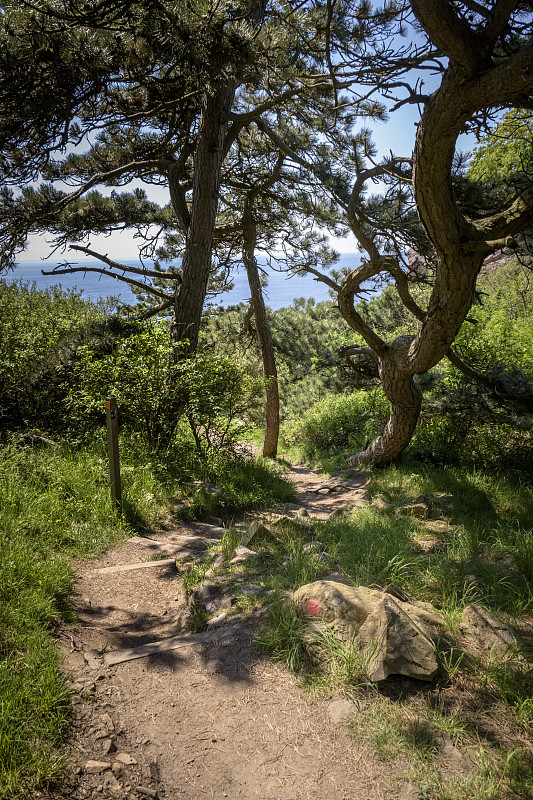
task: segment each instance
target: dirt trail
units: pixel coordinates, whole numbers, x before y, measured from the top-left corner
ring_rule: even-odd
[[[207,641],[185,631],[184,600],[178,573],[170,557],[198,554],[223,533],[222,528],[197,522],[154,531],[149,540],[136,537],[87,565],[78,576],[74,604],[80,625],[64,627],[60,636],[65,668],[71,675],[77,693],[70,755],[71,777],[49,797],[128,799],[145,797],[201,799],[230,798],[272,800],[391,800],[403,797],[402,788],[364,746],[349,739],[346,715],[357,714],[357,707],[346,700],[326,700],[308,705],[289,670],[259,651],[253,641],[264,611],[241,615],[236,622],[209,633]],[[315,517],[323,518],[349,501],[356,502],[364,496],[364,478],[326,481],[307,468],[298,464],[289,471],[298,491],[298,505]],[[180,647],[111,666],[105,662],[123,648],[133,648],[178,636]],[[142,568],[113,569],[148,562],[155,557],[167,559]]]

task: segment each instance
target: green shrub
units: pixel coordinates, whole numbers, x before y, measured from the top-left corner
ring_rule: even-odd
[[[103,422],[103,399],[109,395],[115,395],[119,406],[121,423],[130,430],[145,433],[150,445],[158,447],[169,443],[179,421],[183,417],[189,422],[198,451],[204,451],[215,444],[220,447],[231,443],[243,426],[248,408],[258,402],[262,389],[262,380],[251,377],[228,358],[205,353],[173,363],[172,350],[166,323],[156,322],[138,323],[136,332],[125,337],[119,337],[112,352],[103,355],[88,347],[80,348],[73,374],[73,387],[70,392],[68,402],[74,423],[89,429]]]
[[[318,403],[298,420],[292,420],[285,426],[283,436],[286,444],[302,446],[305,454],[310,456],[338,448],[363,449],[366,440],[378,435],[381,424],[386,421],[389,411],[389,405],[381,389],[376,389],[371,391],[360,391],[344,395],[330,395]]]
[[[2,322],[2,334],[0,338],[0,427],[13,429],[31,425],[48,428],[56,426],[63,414],[62,403],[68,392],[70,365],[80,331],[102,322],[113,306],[113,301],[95,304],[82,298],[79,293],[54,287],[39,291],[33,286],[19,282],[9,284],[0,279],[0,318]]]

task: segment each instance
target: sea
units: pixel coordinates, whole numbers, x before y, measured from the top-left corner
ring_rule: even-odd
[[[44,276],[42,270],[51,271],[59,263],[46,260],[30,261],[20,260],[15,270],[6,273],[1,277],[8,282],[19,281],[32,284],[38,289],[45,289],[58,284],[62,289],[80,291],[84,298],[96,301],[100,299],[115,298],[121,303],[136,305],[137,299],[127,284],[110,277],[91,272],[80,272],[57,276]],[[292,305],[294,301],[300,298],[306,300],[313,298],[317,302],[331,299],[330,289],[323,283],[316,280],[310,275],[290,275],[273,269],[268,265],[262,263],[262,267],[267,273],[267,284],[264,290],[265,303],[274,310]],[[208,300],[214,305],[226,307],[249,301],[250,293],[245,270],[243,266],[232,275],[233,289]],[[354,269],[360,262],[360,254],[354,253],[341,255],[334,267],[339,270],[345,267]],[[88,260],[76,261],[76,266],[102,266],[101,262]],[[123,263],[128,266],[140,266],[139,261],[124,259]]]

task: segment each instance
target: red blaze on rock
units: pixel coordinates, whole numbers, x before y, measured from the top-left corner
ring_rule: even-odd
[[[303,607],[306,613],[316,617],[322,617],[324,610],[323,604],[317,598],[313,597],[307,600],[306,600]]]

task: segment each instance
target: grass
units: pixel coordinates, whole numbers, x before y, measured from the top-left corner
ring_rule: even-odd
[[[205,512],[226,513],[293,499],[294,491],[280,476],[278,470],[261,461],[251,463],[230,454],[217,453],[202,461],[183,441],[173,450],[155,457],[138,437],[122,435],[120,445],[124,506],[120,513],[110,500],[105,439],[105,433],[86,445],[34,448],[6,442],[0,457],[0,798],[29,798],[33,789],[55,779],[62,769],[61,744],[70,724],[70,689],[60,670],[58,655],[52,636],[61,620],[71,619],[68,600],[72,584],[70,560],[95,556],[137,531],[149,528],[172,513],[195,517]],[[217,499],[201,489],[209,482],[221,488]]]
[[[430,601],[442,611],[452,632],[457,633],[463,609],[476,602],[530,635],[533,606],[532,584],[533,496],[531,485],[480,472],[405,464],[369,474],[368,491],[391,502],[391,508],[364,507],[327,523],[314,523],[314,539],[320,542],[319,559],[303,545],[312,537],[306,532],[286,531],[277,554],[269,547],[269,560],[263,564],[262,582],[286,593],[335,569],[347,576],[353,585],[400,585],[416,600]],[[440,654],[440,675],[431,686],[393,678],[378,686],[368,686],[360,653],[325,636],[312,633],[281,599],[274,607],[271,618],[258,637],[259,643],[298,674],[309,697],[343,694],[358,698],[365,706],[365,713],[355,715],[354,726],[366,736],[379,756],[404,764],[423,797],[433,800],[532,798],[533,668],[528,650],[504,658],[464,656],[457,647]],[[428,533],[423,521],[396,514],[397,507],[416,498],[425,493],[434,512],[444,518],[438,536],[444,545],[433,552],[423,552],[417,544]],[[466,747],[474,760],[469,774],[452,776],[439,756],[434,730],[444,732],[455,746]],[[440,495],[449,495],[447,504],[438,505]]]

